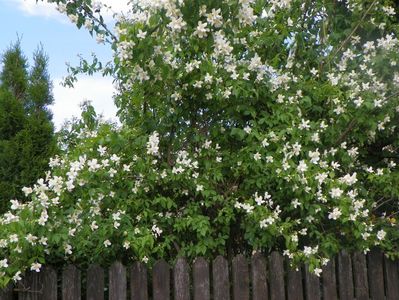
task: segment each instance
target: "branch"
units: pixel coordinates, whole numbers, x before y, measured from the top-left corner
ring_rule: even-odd
[[[374,0],[369,7],[365,12],[360,20],[349,35],[347,37],[340,45],[329,60],[330,61],[334,59],[334,58],[342,49],[347,43],[350,39],[355,33],[368,14],[371,10],[373,6],[377,3],[377,0]]]
[[[89,7],[85,6],[82,6],[83,11],[91,18],[101,26],[114,41],[117,41],[117,37],[108,29],[107,25],[98,18],[95,16],[93,14]]]
[[[345,140],[348,134],[353,130],[356,125],[357,124],[356,119],[352,119],[350,123],[348,124],[347,128],[341,135],[335,143],[336,144],[341,144],[341,142]]]

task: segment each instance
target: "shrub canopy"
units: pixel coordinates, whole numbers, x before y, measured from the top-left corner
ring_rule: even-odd
[[[160,257],[172,260],[177,254],[190,257],[278,250],[291,258],[293,263],[307,262],[314,273],[319,275],[328,258],[342,248],[367,251],[374,246],[381,247],[388,255],[398,256],[398,231],[396,217],[398,210],[398,132],[399,58],[398,25],[393,1],[325,1],[263,0],[179,1],[165,0],[132,2],[132,13],[125,15],[115,15],[115,30],[109,29],[99,14],[106,8],[89,0],[57,1],[59,9],[80,27],[84,26],[101,42],[109,43],[115,54],[113,62],[105,64],[83,60],[80,66],[71,68],[66,83],[73,84],[74,76],[81,72],[91,73],[98,70],[114,76],[119,91],[115,99],[122,124],[119,128],[98,121],[90,105],[84,108],[84,122],[75,123],[66,136],[65,154],[50,160],[51,171],[31,188],[24,188],[29,203],[13,202],[12,210],[1,218],[0,246],[2,282],[17,278],[24,269],[39,270],[42,263],[65,260],[77,263],[97,262],[107,263],[115,259],[151,261]]]

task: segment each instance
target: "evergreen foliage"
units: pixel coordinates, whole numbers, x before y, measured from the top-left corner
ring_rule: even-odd
[[[42,176],[48,167],[48,158],[55,154],[56,144],[54,134],[54,127],[51,120],[52,116],[47,106],[53,103],[52,85],[47,68],[48,64],[48,57],[40,47],[33,55],[33,65],[31,69],[28,68],[28,62],[21,49],[19,40],[6,50],[2,58],[3,67],[0,73],[0,191],[0,212],[4,212],[7,208],[10,199],[22,197],[22,187],[33,184],[38,177]]]

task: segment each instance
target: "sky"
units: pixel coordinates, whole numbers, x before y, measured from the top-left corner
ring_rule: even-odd
[[[53,120],[58,130],[64,121],[80,114],[80,103],[86,100],[91,100],[98,113],[103,114],[106,119],[116,120],[116,108],[113,102],[113,95],[115,91],[111,78],[99,75],[89,76],[80,76],[78,81],[73,88],[64,87],[60,84],[63,78],[68,75],[66,63],[68,62],[72,65],[77,65],[79,61],[78,54],[89,60],[92,52],[96,53],[97,57],[106,62],[112,59],[112,53],[109,45],[99,45],[85,29],[78,29],[68,18],[57,11],[54,5],[39,1],[37,5],[36,0],[0,0],[0,53],[4,52],[9,46],[19,38],[21,42],[21,47],[30,61],[33,53],[41,43],[49,58],[49,71],[54,87],[53,91],[55,102],[51,107],[53,114]],[[127,10],[126,0],[103,0],[117,12]],[[110,12],[106,16],[110,21],[112,13]]]

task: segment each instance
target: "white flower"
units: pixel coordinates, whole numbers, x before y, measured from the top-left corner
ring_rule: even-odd
[[[12,279],[14,282],[19,281],[23,278],[19,275],[21,275],[21,271],[17,271],[12,278]]]
[[[2,259],[4,260],[0,260],[0,268],[7,268],[8,266],[8,260],[6,259]]]
[[[328,218],[329,219],[337,220],[342,214],[341,210],[338,208],[334,208],[332,212],[329,213]]]
[[[303,160],[302,159],[299,163],[298,167],[297,168],[298,172],[303,173],[304,173],[308,168],[305,161]]]
[[[318,180],[320,186],[328,177],[328,174],[326,173],[318,173],[315,177],[316,180]]]
[[[310,158],[312,163],[315,164],[317,164],[320,159],[320,154],[317,148],[316,151],[309,151],[309,158]]]
[[[42,266],[40,263],[34,262],[36,263],[32,263],[30,269],[31,271],[40,272],[40,270]]]
[[[258,152],[254,154],[253,157],[255,161],[257,161],[261,159],[261,154]]]
[[[124,241],[123,246],[125,249],[129,249],[130,247],[130,242],[128,241]]]
[[[249,126],[247,126],[242,129],[248,134],[250,134],[252,130],[253,129]]]
[[[333,198],[337,198],[341,197],[342,193],[343,195],[343,190],[339,188],[332,188],[330,192],[330,196]]]
[[[33,192],[32,188],[28,187],[24,187],[23,186],[22,191],[25,195],[27,197]]]
[[[75,24],[77,24],[79,18],[78,16],[73,14],[69,14],[68,16],[71,22]]]
[[[155,156],[159,154],[159,134],[155,131],[150,135],[149,140],[147,143],[147,154],[153,155]]]
[[[313,271],[316,276],[319,277],[320,277],[321,272],[322,274],[322,269],[320,268],[315,268]]]
[[[146,32],[141,30],[140,28],[137,35],[137,37],[140,39],[144,39],[145,38],[147,33]]]
[[[199,21],[196,30],[194,31],[194,35],[196,35],[200,38],[203,38],[207,36],[207,32],[209,32],[209,29],[207,27],[207,23]]]
[[[384,240],[385,236],[386,236],[386,232],[383,230],[381,230],[377,232],[377,236],[378,240]]]
[[[198,184],[196,187],[196,191],[198,192],[203,191],[204,188],[203,185]]]
[[[111,246],[111,243],[108,239],[103,242],[103,243],[105,247],[107,247]]]
[[[69,244],[65,244],[64,248],[65,254],[65,255],[69,255],[72,254],[72,246]]]

